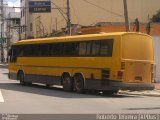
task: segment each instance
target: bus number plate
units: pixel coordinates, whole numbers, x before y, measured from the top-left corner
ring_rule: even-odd
[[[140,76],[135,76],[135,80],[139,80],[142,81],[142,77]]]

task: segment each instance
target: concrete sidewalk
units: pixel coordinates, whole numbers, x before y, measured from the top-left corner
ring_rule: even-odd
[[[0,63],[0,68],[6,68],[7,70],[8,66],[8,63],[3,63],[5,64]]]
[[[160,90],[160,83],[155,83],[155,88],[156,90]]]
[[[160,97],[160,83],[155,83],[155,90],[151,90],[137,91],[124,90],[120,90],[119,93],[120,94],[134,95],[148,96]]]
[[[160,97],[160,90],[151,90],[137,91],[133,91],[127,90],[123,91],[121,90],[120,89],[119,94],[133,95],[147,96]]]

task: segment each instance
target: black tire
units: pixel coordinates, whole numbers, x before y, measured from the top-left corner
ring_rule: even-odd
[[[109,95],[113,95],[118,93],[119,90],[105,90],[107,91],[103,91],[103,94]]]
[[[74,84],[73,79],[69,74],[65,74],[62,76],[63,82],[63,87],[64,91],[73,91],[73,82]]]
[[[24,82],[25,76],[24,78],[24,73],[23,72],[19,72],[18,75],[18,80],[19,80],[21,85],[26,85],[26,82]]]
[[[82,75],[80,74],[76,74],[74,77],[74,88],[77,93],[84,93],[85,92],[84,87],[84,79]]]

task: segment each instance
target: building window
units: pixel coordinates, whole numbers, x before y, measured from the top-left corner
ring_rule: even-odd
[[[21,26],[21,33],[23,33],[22,28]]]
[[[22,33],[25,32],[25,25],[23,25],[22,28]]]
[[[21,10],[21,19],[23,16],[23,10]]]
[[[23,9],[22,14],[22,18],[25,14],[25,9]]]
[[[33,29],[33,25],[34,24],[30,23],[30,31],[34,30]]]
[[[26,27],[24,25],[24,33],[26,31]]]
[[[20,19],[16,19],[15,24],[20,25]]]

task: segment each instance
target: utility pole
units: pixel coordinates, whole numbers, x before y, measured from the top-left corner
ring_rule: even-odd
[[[7,42],[6,40],[7,44],[7,63],[8,61],[8,54],[10,46],[11,38],[11,34],[10,36],[11,30],[11,21],[12,20],[8,19],[7,24],[7,40],[6,38]],[[10,15],[9,14],[9,16],[10,16]]]
[[[129,32],[130,30],[130,25],[128,15],[128,11],[127,4],[127,0],[123,0],[124,6],[124,12],[125,20],[126,32]]]
[[[136,32],[139,32],[139,21],[137,17],[135,20]]]
[[[70,11],[70,2],[71,1],[67,0],[67,14],[66,12],[67,18],[67,34],[70,35],[71,35],[71,24]]]
[[[151,28],[151,21],[148,13],[148,24],[147,22],[146,30],[147,34],[149,34],[150,36]]]
[[[3,6],[4,8],[3,4],[3,0],[1,0],[1,62],[4,62],[4,51],[3,47],[4,39],[3,35],[4,33],[4,13]]]
[[[22,9],[24,9],[25,19],[25,27],[24,25],[25,29],[25,39],[27,39],[27,31],[28,33],[27,26],[27,22],[28,24],[27,19],[28,19],[27,12],[27,2],[29,1],[25,0],[25,7]]]
[[[21,39],[21,31],[22,27],[20,22],[18,28],[19,42]]]

